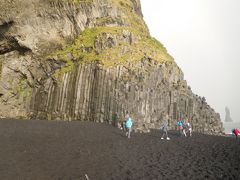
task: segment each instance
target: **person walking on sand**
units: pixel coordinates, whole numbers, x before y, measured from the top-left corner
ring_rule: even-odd
[[[188,131],[189,132],[189,136],[192,136],[192,130],[191,126],[189,122],[184,122],[183,125],[183,133],[186,138],[187,136]]]
[[[169,140],[171,139],[168,137],[168,115],[166,115],[166,119],[165,119],[161,129],[162,129],[163,133],[162,137],[160,138],[163,139],[164,139],[164,136],[166,136],[166,139]]]
[[[122,123],[122,129],[125,133],[126,129],[126,121],[125,119]]]
[[[190,123],[188,121],[186,124],[188,132],[189,132],[189,136],[191,137],[192,135],[192,127]]]
[[[132,120],[128,114],[127,114],[126,118],[127,118],[125,125],[126,131],[127,131],[126,134],[127,137],[130,138],[130,136],[132,128],[133,123]]]
[[[177,121],[177,125],[179,133],[179,136],[182,136],[183,132],[183,124],[182,120],[178,120],[180,121]]]
[[[238,140],[238,135],[240,135],[240,129],[239,131],[236,127],[235,129],[232,130],[234,131],[232,131],[236,137],[236,140]]]
[[[118,119],[119,121],[118,113],[116,111],[113,115],[112,120],[113,118],[113,125],[116,127],[118,127],[119,124]]]
[[[182,131],[184,136],[187,137],[187,133],[186,135],[187,129],[187,123],[185,122],[183,122],[183,130]]]

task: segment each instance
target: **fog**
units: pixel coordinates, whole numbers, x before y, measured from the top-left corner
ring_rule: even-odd
[[[164,0],[141,0],[143,15],[152,36],[161,41],[183,71],[185,76],[184,76],[194,93],[205,97],[209,105],[219,112],[223,121],[225,117],[225,105],[230,109],[231,118],[236,122],[240,122],[240,95],[239,91],[240,87],[240,8],[240,0]]]

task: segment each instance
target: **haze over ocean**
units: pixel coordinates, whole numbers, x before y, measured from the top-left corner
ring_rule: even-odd
[[[143,15],[152,36],[156,38],[165,45],[168,51],[174,58],[177,63],[184,72],[185,78],[195,94],[206,97],[208,104],[215,109],[216,112],[220,113],[223,123],[225,118],[225,106],[229,107],[232,118],[234,122],[240,122],[240,93],[238,92],[240,88],[240,75],[239,71],[240,67],[240,38],[239,34],[240,30],[240,13],[239,9],[240,5],[240,0],[193,0],[156,0],[141,0]]]
[[[240,129],[240,123],[238,122],[226,122],[228,123],[223,123],[225,129],[225,133],[229,133],[227,134],[231,133],[232,129],[236,128]]]

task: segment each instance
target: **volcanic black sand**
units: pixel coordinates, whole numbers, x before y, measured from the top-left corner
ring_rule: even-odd
[[[0,180],[39,180],[88,180],[106,180],[110,179],[129,180],[139,180],[168,179],[172,180],[185,179],[217,179],[222,180],[233,179],[240,180],[240,143],[233,138],[203,135],[194,133],[192,138],[178,137],[175,132],[170,133],[171,140],[169,141],[160,139],[161,133],[155,130],[148,134],[143,134],[133,133],[132,138],[127,140],[123,132],[109,125],[105,124],[73,122],[43,121],[7,120],[0,120]]]

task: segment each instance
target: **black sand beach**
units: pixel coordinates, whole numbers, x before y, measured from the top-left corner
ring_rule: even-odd
[[[160,139],[161,133],[155,130],[148,134],[143,134],[133,133],[131,140],[125,137],[123,132],[107,124],[86,123],[78,122],[39,121],[1,120],[0,125],[0,180],[13,180],[17,179],[26,180],[74,180],[87,179],[86,174],[90,180],[136,180],[185,179],[199,179],[240,180],[240,142],[237,143],[234,138],[203,135],[194,133],[192,138],[181,138],[177,136],[175,131],[170,133],[170,141]]]

